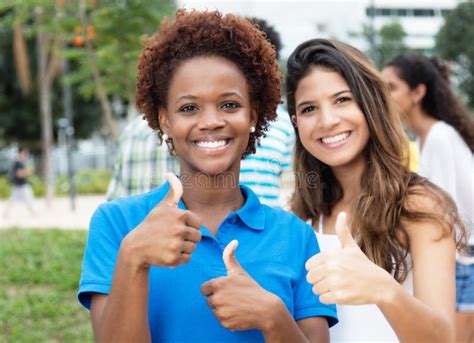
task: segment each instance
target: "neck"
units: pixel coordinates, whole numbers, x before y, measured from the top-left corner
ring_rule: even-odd
[[[420,140],[420,145],[423,146],[427,136],[431,128],[435,123],[439,121],[438,119],[434,118],[428,114],[420,108],[415,108],[410,116],[409,115],[410,121],[409,126],[415,134]]]
[[[239,173],[228,172],[216,175],[208,175],[201,172],[181,172],[181,181],[183,185],[183,194],[182,199],[188,209],[194,211],[200,212],[202,211],[207,212],[208,210],[217,211],[235,211],[242,207],[244,199],[239,186]]]
[[[357,160],[347,165],[342,166],[338,167],[332,169],[335,176],[341,185],[343,192],[343,198],[339,201],[338,205],[344,208],[350,208],[353,203],[358,195],[360,191],[360,181],[366,164],[365,159],[362,155]]]

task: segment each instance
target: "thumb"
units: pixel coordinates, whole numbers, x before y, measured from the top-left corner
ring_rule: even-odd
[[[183,192],[183,187],[180,180],[178,179],[176,175],[170,172],[167,173],[167,178],[170,188],[168,193],[162,201],[162,202],[168,206],[173,207],[177,207],[179,201],[182,196]]]
[[[358,247],[357,243],[356,243],[351,234],[347,225],[347,214],[344,212],[340,212],[337,217],[336,221],[336,225],[335,227],[337,235],[341,244],[341,248],[354,247]]]
[[[223,252],[223,260],[227,270],[227,275],[238,273],[242,271],[243,271],[243,269],[240,265],[235,256],[235,249],[236,251],[238,245],[238,241],[236,240],[232,240],[225,248]]]

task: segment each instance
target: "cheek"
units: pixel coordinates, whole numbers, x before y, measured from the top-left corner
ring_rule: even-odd
[[[314,130],[315,122],[314,118],[298,118],[297,126],[300,139],[303,145],[305,146],[310,142],[312,141],[311,137]]]

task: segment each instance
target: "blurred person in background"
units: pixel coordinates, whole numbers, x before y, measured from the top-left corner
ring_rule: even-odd
[[[7,218],[11,210],[13,205],[23,203],[32,215],[36,214],[33,207],[33,193],[32,188],[28,181],[28,177],[33,174],[33,169],[26,164],[29,156],[29,150],[21,146],[18,151],[13,164],[11,168],[9,177],[12,187],[12,194],[4,210],[4,218]]]
[[[111,182],[108,187],[107,198],[111,200],[120,197],[146,193],[164,182],[166,170],[179,175],[179,165],[175,157],[169,154],[166,144],[159,144],[156,132],[150,129],[146,121],[139,115],[128,124],[121,135],[118,153]],[[274,207],[285,207],[293,182],[291,162],[295,136],[289,115],[280,103],[277,110],[278,117],[275,121],[270,123],[269,128],[256,147],[256,152],[246,157],[241,164],[240,183],[249,187],[256,193],[262,203]],[[264,20],[257,18],[246,18],[265,33],[267,39],[275,49],[277,58],[282,47],[280,37],[277,31]]]
[[[408,141],[386,83],[367,57],[354,47],[341,42],[322,39],[313,39],[299,45],[288,59],[286,81],[288,108],[296,129],[295,167],[296,187],[292,200],[292,210],[301,218],[311,223],[317,236],[321,251],[306,262],[308,280],[323,303],[337,304],[340,323],[329,331],[332,342],[450,342],[454,341],[455,287],[455,269],[456,247],[465,248],[461,236],[458,240],[454,232],[457,224],[464,233],[464,227],[452,199],[439,187],[409,170],[406,156]]]
[[[470,235],[469,241],[470,251],[468,256],[458,256],[456,267],[457,306],[457,342],[474,342],[474,236],[472,232],[474,225],[474,164],[473,160],[474,140],[474,122],[467,110],[456,97],[451,90],[449,70],[445,62],[435,57],[429,58],[418,54],[406,53],[397,56],[387,63],[382,72],[390,87],[392,95],[396,101],[405,122],[419,140],[420,158],[418,173],[442,188],[451,195],[457,205],[462,218]]]

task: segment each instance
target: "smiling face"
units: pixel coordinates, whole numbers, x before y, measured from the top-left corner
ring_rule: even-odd
[[[293,119],[296,123],[301,141],[304,147],[317,159],[333,168],[344,166],[363,160],[362,153],[369,140],[369,132],[365,116],[354,99],[348,84],[340,74],[331,70],[314,67],[309,74],[300,80],[296,89],[295,95],[296,115]]]
[[[165,133],[172,139],[175,150],[181,161],[181,172],[200,172],[210,175],[231,171],[238,173],[240,166],[241,157],[248,144],[250,131],[250,127],[256,125],[257,119],[257,113],[251,106],[247,81],[244,75],[235,64],[221,57],[196,57],[183,62],[176,70],[171,80],[168,91],[166,108],[160,109],[160,125]]]

